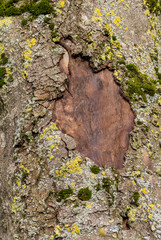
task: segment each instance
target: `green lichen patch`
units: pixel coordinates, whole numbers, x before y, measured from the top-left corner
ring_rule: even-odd
[[[21,26],[26,26],[28,22],[28,20],[27,19],[23,19],[21,22]]]
[[[4,79],[6,74],[6,69],[4,67],[0,67],[0,87],[2,87],[5,83]]]
[[[111,193],[110,192],[110,197],[108,201],[108,203],[109,207],[113,205],[115,198],[113,194]]]
[[[104,178],[103,178],[102,182],[102,186],[105,190],[105,191],[109,193],[110,191],[110,190],[112,183],[111,179],[108,177]]]
[[[137,206],[140,204],[138,204],[140,196],[139,192],[134,192],[134,193],[132,197],[132,204]]]
[[[54,29],[55,25],[56,24],[52,23],[50,24],[49,25],[49,29],[52,30]]]
[[[56,32],[52,32],[51,35],[52,38],[55,38],[59,36],[57,32],[59,31],[54,31]]]
[[[8,59],[5,54],[6,53],[2,53],[1,56],[0,60],[1,58],[0,62],[0,65],[4,65],[8,63]]]
[[[92,192],[89,188],[89,187],[85,188],[81,188],[78,193],[78,198],[83,201],[87,201],[90,200],[91,196],[92,196]]]
[[[52,40],[56,43],[58,43],[60,41],[60,37],[58,33],[58,30],[55,30],[55,31],[51,33]]]
[[[112,167],[111,169],[113,173],[115,186],[116,188],[117,191],[118,189],[119,182],[120,176],[120,175],[119,171],[115,169]]]
[[[50,4],[48,0],[41,0],[40,2],[36,4],[32,4],[30,7],[30,13],[35,16],[37,16],[41,14],[49,14],[53,12],[54,11],[52,6]]]
[[[94,165],[90,168],[90,169],[92,173],[97,174],[100,172],[100,168],[98,166]]]
[[[73,192],[72,188],[68,186],[68,188],[66,189],[61,190],[58,194],[58,196],[56,200],[58,202],[62,202],[60,201],[65,200],[70,197],[73,193]]]
[[[125,65],[126,64],[124,60],[118,60],[116,64],[119,65]]]
[[[98,182],[95,186],[96,191],[97,191],[101,190],[101,184],[99,183]]]
[[[21,12],[19,8],[12,6],[6,9],[5,10],[5,15],[8,16],[12,16],[21,15]]]
[[[44,19],[44,23],[49,23],[49,22],[51,19],[52,18],[46,17]]]
[[[76,202],[73,207],[74,208],[79,207],[79,203],[77,202]]]
[[[28,177],[29,173],[26,171],[25,170],[22,174],[21,180],[22,182]]]
[[[151,95],[149,96],[154,96],[157,90],[155,85],[155,81],[150,78],[145,74],[141,73],[137,67],[133,64],[128,64],[127,66],[126,64],[127,72],[126,70],[126,75],[128,78],[128,80],[126,82],[127,86],[128,86],[126,91],[127,95],[131,98],[133,98],[133,94],[135,94],[139,96],[141,96],[145,103],[146,101],[147,103],[147,99],[146,94]]]
[[[45,15],[46,14],[50,14],[52,13],[54,17],[56,16],[56,12],[51,4],[49,0],[42,0],[37,3],[34,0],[30,2],[26,2],[26,3],[19,6],[20,7],[15,6],[15,3],[19,1],[20,0],[8,0],[10,1],[2,2],[0,5],[0,16],[15,16],[20,15],[26,12],[27,12],[31,13],[33,17],[36,17],[40,15],[41,14]]]
[[[115,197],[114,199],[114,196],[112,190],[112,184],[115,182],[108,177],[105,178],[103,178],[102,182],[102,186],[108,194],[109,198],[108,201],[108,205],[111,206],[113,205]]]
[[[158,81],[161,85],[161,73],[159,71],[158,67],[153,68],[155,69],[156,74],[158,78]]]
[[[143,123],[143,121],[137,120],[137,125],[142,125]]]

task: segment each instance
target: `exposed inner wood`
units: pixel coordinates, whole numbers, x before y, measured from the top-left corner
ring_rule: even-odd
[[[124,162],[124,158],[129,144],[129,134],[134,125],[134,115],[128,102],[124,99],[120,93],[120,87],[115,82],[112,73],[107,69],[101,71],[97,73],[94,73],[89,65],[89,62],[79,57],[75,58],[71,57],[68,58],[66,52],[60,64],[60,68],[68,74],[69,87],[68,91],[66,91],[62,99],[60,99],[56,102],[55,115],[57,124],[63,132],[73,137],[77,144],[77,150],[83,155],[92,159],[99,165],[104,165],[113,166],[116,168],[121,168]]]

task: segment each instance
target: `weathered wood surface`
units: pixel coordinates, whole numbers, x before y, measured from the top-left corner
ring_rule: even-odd
[[[65,133],[73,137],[76,141],[78,151],[85,156],[90,158],[100,165],[111,165],[117,168],[121,168],[124,162],[124,157],[129,145],[129,132],[133,129],[134,121],[134,115],[128,102],[121,96],[120,87],[115,82],[111,71],[105,69],[97,73],[94,73],[89,65],[89,62],[79,57],[75,58],[71,57],[68,58],[67,51],[60,63],[60,68],[68,74],[69,88],[61,99],[57,101],[55,111],[56,121],[60,129]]]

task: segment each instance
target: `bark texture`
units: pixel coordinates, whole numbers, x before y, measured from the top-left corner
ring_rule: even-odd
[[[161,28],[160,5],[159,1],[99,0],[68,0],[53,1],[42,0],[27,2],[23,1],[10,1],[6,3],[0,2],[0,60],[0,240],[49,240],[53,239],[74,240],[98,240],[102,239],[137,240],[141,239],[152,240],[161,239],[161,161],[161,144],[160,140],[161,132],[161,41]],[[150,3],[158,2],[155,7]]]

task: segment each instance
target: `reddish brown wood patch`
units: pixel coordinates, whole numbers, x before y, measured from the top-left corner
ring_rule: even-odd
[[[69,57],[69,60],[67,54],[61,62],[61,67],[68,75],[69,87],[69,91],[66,91],[62,99],[60,99],[56,102],[55,115],[57,124],[61,130],[75,139],[77,144],[77,150],[82,154],[92,159],[99,165],[104,165],[113,166],[116,168],[121,168],[124,162],[124,157],[129,145],[129,132],[133,129],[134,121],[134,115],[128,102],[124,99],[120,93],[120,88],[115,82],[111,72],[107,69],[101,71],[97,73],[93,72],[88,62],[79,57],[75,58]],[[69,68],[69,73],[68,71],[67,64]]]

